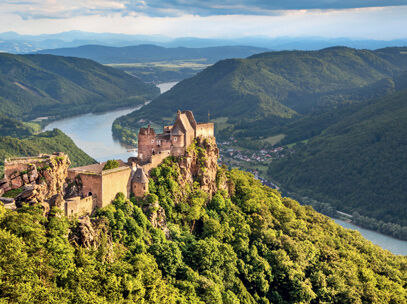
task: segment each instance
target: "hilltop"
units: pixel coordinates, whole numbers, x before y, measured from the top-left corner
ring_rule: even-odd
[[[98,111],[127,106],[134,106],[142,103],[159,95],[159,89],[152,85],[148,85],[137,79],[123,72],[97,63],[90,60],[77,58],[46,55],[15,55],[3,53],[0,56],[0,113],[23,120],[28,120],[43,116],[61,117]]]
[[[142,198],[128,198],[120,192],[111,204],[99,209],[89,217],[67,218],[55,205],[45,217],[43,209],[34,203],[23,205],[16,211],[0,208],[0,254],[0,287],[3,299],[10,302],[120,303],[265,303],[406,303],[407,257],[394,255],[363,239],[358,232],[343,229],[328,218],[283,196],[277,191],[264,186],[249,173],[217,167],[218,147],[213,139],[197,141],[188,147],[188,161],[183,157],[169,157],[160,165],[150,171],[149,193]]]
[[[0,114],[0,178],[3,174],[3,167],[5,158],[27,156],[32,156],[44,153],[52,153],[55,151],[65,151],[70,157],[73,166],[85,165],[95,163],[96,161],[76,146],[72,139],[70,138],[61,131],[57,129],[51,131],[40,133],[41,127],[35,123],[28,123],[7,117]]]
[[[139,121],[149,120],[161,124],[168,121],[168,117],[179,108],[192,109],[199,120],[206,121],[209,115],[217,124],[218,136],[236,134],[238,138],[245,138],[242,142],[261,137],[274,127],[291,121],[307,114],[343,104],[368,100],[375,96],[382,96],[394,90],[390,82],[384,80],[402,71],[407,70],[407,56],[404,48],[390,48],[373,51],[352,49],[343,47],[336,47],[315,51],[295,51],[271,52],[255,55],[246,59],[230,59],[221,61],[194,76],[179,83],[169,91],[163,94],[142,109],[117,120],[114,126],[115,133],[121,139],[129,138],[128,133],[134,132],[140,125]]]

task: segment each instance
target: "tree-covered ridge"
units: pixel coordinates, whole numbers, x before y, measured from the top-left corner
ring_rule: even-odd
[[[62,151],[68,154],[73,166],[80,166],[95,163],[95,160],[88,155],[76,146],[72,139],[70,138],[61,131],[55,128],[53,131],[49,131],[34,135],[19,138],[8,136],[0,136],[0,177],[2,174],[2,168],[5,158],[27,156],[35,156],[42,153],[46,153],[50,154],[56,151]],[[0,119],[0,123],[4,121]]]
[[[40,131],[40,125],[36,123],[30,122],[32,123],[27,123],[19,121],[19,120],[8,117],[7,116],[0,113],[0,136],[1,136],[23,137],[32,135]]]
[[[299,114],[306,114],[316,110],[345,103],[367,100],[372,97],[372,91],[378,94],[389,85],[382,79],[392,79],[394,75],[407,69],[405,49],[393,48],[374,51],[338,47],[314,51],[296,51],[270,52],[252,56],[246,59],[230,59],[221,61],[194,76],[179,83],[169,91],[163,94],[139,111],[130,114],[116,121],[116,129],[122,128],[133,129],[142,118],[161,123],[179,108],[187,108],[192,110],[198,119],[206,121],[209,110],[212,118],[226,118],[231,127],[228,134],[239,124],[247,124],[245,129],[253,127],[260,121],[263,128],[270,128],[281,123],[282,119],[294,118]]]
[[[200,179],[186,187],[181,187],[178,181],[182,171],[176,159],[168,159],[151,174],[150,186],[152,194],[141,200],[128,200],[120,193],[112,204],[95,212],[92,223],[69,221],[55,211],[47,219],[41,215],[42,211],[32,207],[25,207],[17,211],[6,210],[0,206],[0,289],[2,298],[10,302],[107,303],[365,303],[407,303],[407,257],[392,255],[362,238],[359,233],[345,230],[328,218],[281,195],[276,191],[264,186],[251,175],[240,171],[220,169],[218,173],[218,184],[228,184],[227,190],[220,190],[211,198],[200,188]],[[168,212],[167,223],[170,239],[150,221],[162,206]],[[92,227],[94,237],[84,241],[80,234],[84,227]]]
[[[90,60],[70,57],[63,57],[48,55],[15,55],[3,53],[0,57],[0,113],[25,120],[31,119],[41,116],[65,116],[105,110],[125,106],[132,106],[140,104],[159,95],[159,89],[152,85],[147,84],[123,72],[97,63]]]
[[[288,158],[272,163],[269,171],[270,175],[287,189],[323,202],[328,202],[336,209],[350,213],[355,212],[383,222],[379,226],[387,222],[396,223],[402,226],[407,226],[407,212],[405,204],[407,196],[407,190],[404,182],[407,177],[407,143],[405,134],[407,129],[407,90],[402,90],[389,96],[376,100],[356,109],[324,129],[322,133],[310,139],[307,144],[293,149],[296,151]],[[385,227],[376,227],[372,224],[363,223],[364,226],[392,234],[397,237],[407,238],[407,227],[391,231]]]
[[[213,63],[226,58],[242,58],[268,50],[265,48],[246,46],[226,46],[204,47],[196,47],[192,48],[184,47],[173,47],[171,48],[148,44],[130,46],[120,47],[115,47],[100,45],[83,45],[78,47],[49,49],[38,51],[39,54],[49,54],[63,56],[70,56],[82,58],[87,58],[102,63],[137,63],[160,62],[187,61],[194,61],[202,63]]]

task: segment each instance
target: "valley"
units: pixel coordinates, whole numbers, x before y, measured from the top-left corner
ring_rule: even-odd
[[[98,161],[105,161],[109,159],[118,159],[127,160],[128,157],[136,156],[137,152],[128,152],[130,148],[114,140],[111,133],[111,125],[115,118],[122,116],[135,110],[133,109],[108,112],[103,114],[89,114],[77,117],[56,121],[47,126],[45,130],[56,128],[60,129],[69,136],[70,136],[77,146]],[[218,144],[220,151],[220,157],[219,162],[228,166],[250,172],[265,185],[279,189],[269,178],[267,174],[268,167],[271,162],[284,157],[290,150],[289,148],[277,147],[270,150],[264,149],[257,151],[242,148],[234,145],[235,138],[231,137],[229,141],[220,141]],[[364,229],[345,221],[335,220],[344,227],[352,229],[361,232],[364,237],[376,244],[396,254],[400,254],[407,255],[407,241],[401,241],[385,235]],[[159,86],[163,93],[175,83],[164,83]],[[85,125],[86,132],[82,132]],[[329,214],[332,216],[338,216],[335,214]],[[141,109],[137,107],[136,111]]]
[[[246,59],[222,60],[193,77],[180,82],[171,90],[161,95],[141,110],[118,119],[113,123],[113,132],[118,139],[131,144],[137,136],[137,128],[149,123],[154,127],[169,122],[170,118],[167,113],[180,107],[191,108],[200,120],[215,122],[216,136],[223,142],[233,141],[232,145],[221,145],[221,155],[227,164],[257,172],[263,179],[278,185],[292,196],[331,216],[335,216],[336,210],[355,214],[353,220],[360,225],[403,239],[407,238],[404,203],[407,195],[398,178],[396,183],[388,183],[394,175],[405,176],[406,170],[403,160],[405,146],[403,138],[404,104],[406,83],[407,58],[404,48],[389,48],[372,51],[336,47],[313,52],[294,51],[262,53]],[[305,171],[302,162],[312,156],[314,143],[319,143],[318,151],[323,153],[324,166],[315,156]],[[355,126],[349,135],[339,135],[340,130],[352,130],[349,124]],[[283,148],[286,153],[272,155],[275,148]],[[380,167],[375,164],[375,155],[380,155]],[[332,133],[331,141],[320,141]],[[365,130],[356,132],[356,127]],[[379,176],[388,182],[382,183]],[[319,174],[326,171],[324,178]],[[361,181],[364,187],[358,187]],[[375,209],[367,207],[373,204]]]
[[[407,31],[407,1],[348,0],[258,1],[241,0],[201,1],[67,1],[6,1],[0,1],[0,224],[0,303],[130,304],[407,304]]]

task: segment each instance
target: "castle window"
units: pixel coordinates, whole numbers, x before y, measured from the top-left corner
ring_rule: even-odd
[[[154,140],[151,140],[151,143],[154,143]]]

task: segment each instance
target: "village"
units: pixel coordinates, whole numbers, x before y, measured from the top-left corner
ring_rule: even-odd
[[[266,178],[268,165],[273,161],[285,157],[288,153],[292,153],[292,150],[281,146],[269,148],[265,148],[258,150],[252,150],[243,148],[238,145],[238,141],[232,135],[231,137],[218,143],[220,154],[219,163],[224,164],[231,168],[237,168],[251,173],[265,185],[279,190],[279,187],[268,179]]]

